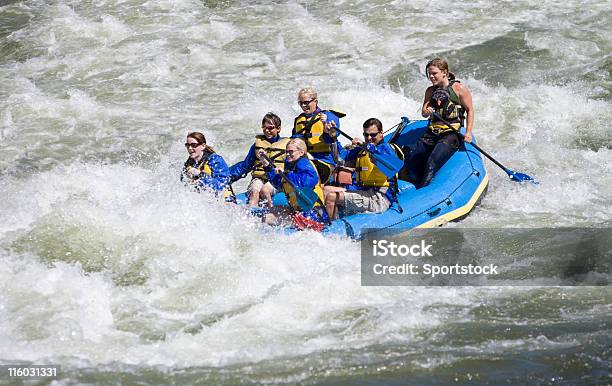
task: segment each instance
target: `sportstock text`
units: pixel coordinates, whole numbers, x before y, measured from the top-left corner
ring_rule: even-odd
[[[425,275],[429,277],[434,278],[439,275],[499,275],[498,266],[493,264],[483,265],[485,266],[470,264],[461,265],[459,264],[443,265],[437,264],[416,264],[404,262],[399,264],[388,261],[387,265],[380,262],[372,265],[372,272],[376,275]],[[382,240],[372,240],[372,256],[375,258],[384,258],[381,260],[389,260],[389,258],[408,257],[422,258],[433,257],[433,244],[428,243],[422,239],[419,243],[411,244],[410,245],[382,239]]]

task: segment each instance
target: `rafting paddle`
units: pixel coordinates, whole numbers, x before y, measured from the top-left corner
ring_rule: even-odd
[[[256,168],[261,165],[259,160],[256,160],[252,166],[240,175],[234,177],[230,177],[230,181],[228,185],[231,192],[231,194],[232,202],[236,203],[236,195],[232,186],[233,183],[245,177],[250,173]],[[273,160],[282,155],[284,155],[284,153],[278,153],[274,155],[270,158]]]
[[[410,119],[406,117],[401,117],[401,122],[397,125],[399,126],[393,134],[389,140],[388,143],[395,143],[405,128],[410,122]]]
[[[526,174],[522,173],[516,172],[504,166],[490,155],[482,149],[479,146],[472,142],[470,144],[494,163],[507,173],[511,180],[517,182],[531,182],[535,184],[539,184],[532,177]],[[436,113],[431,114],[447,126],[455,130],[451,125]],[[457,132],[461,139],[465,139],[462,133]]]
[[[388,178],[393,178],[403,166],[403,161],[398,157],[384,157],[379,154],[375,154],[368,149],[364,146],[358,146],[362,149],[368,152],[373,159],[374,162],[380,171]],[[333,128],[339,133],[348,139],[352,141],[354,139],[338,128]]]
[[[283,179],[294,189],[296,196],[297,202],[300,207],[302,211],[310,211],[319,200],[319,197],[315,191],[311,189],[303,187],[298,187],[287,177],[287,173],[283,171],[282,174]],[[262,155],[262,158],[267,161],[271,165],[273,165],[273,161],[266,155]]]
[[[256,168],[260,166],[262,166],[261,165],[260,161],[256,159],[256,160],[251,167],[244,172],[242,174],[231,179],[230,185],[235,182],[243,178],[244,178]],[[284,156],[284,152],[280,152],[269,158],[272,160],[277,160],[275,159],[281,156]]]

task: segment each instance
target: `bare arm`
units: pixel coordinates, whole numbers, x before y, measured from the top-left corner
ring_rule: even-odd
[[[424,118],[428,118],[433,112],[433,108],[430,107],[430,99],[433,92],[434,87],[430,86],[426,90],[423,103],[421,113]]]
[[[465,141],[469,143],[472,141],[472,132],[474,121],[474,112],[471,94],[467,87],[459,83],[454,83],[452,87],[458,96],[460,103],[463,107],[467,113],[466,124],[466,128]]]

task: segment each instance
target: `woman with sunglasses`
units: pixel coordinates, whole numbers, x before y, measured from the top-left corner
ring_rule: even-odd
[[[258,156],[267,171],[269,181],[279,190],[283,191],[288,198],[289,207],[274,207],[264,216],[263,221],[268,224],[275,225],[291,220],[293,225],[302,228],[323,229],[323,224],[329,221],[323,206],[323,191],[319,181],[319,175],[313,163],[308,157],[306,142],[299,138],[293,138],[286,145],[284,168],[272,165],[264,158],[265,150],[259,150]],[[298,188],[304,188],[314,191],[319,198],[312,209],[305,211],[300,207],[296,193]]]
[[[322,110],[318,105],[318,95],[314,88],[310,87],[305,87],[298,92],[298,104],[303,112],[294,119],[294,125],[292,133],[292,138],[300,138],[304,140],[307,146],[307,150],[315,160],[319,161],[330,170],[325,174],[330,175],[332,170],[339,161],[344,158],[345,150],[340,144],[335,133],[334,128],[340,128],[340,119],[346,114],[331,110]],[[322,181],[323,184],[328,181]]]
[[[474,120],[474,111],[470,91],[456,79],[453,73],[449,72],[449,67],[447,61],[441,58],[435,58],[426,64],[426,74],[433,85],[426,90],[422,107],[422,116],[430,119],[428,129],[417,143],[416,148],[411,154],[410,159],[411,170],[416,174],[410,177],[418,188],[429,185],[435,174],[459,148],[462,142],[459,131],[464,124],[466,129],[463,141],[472,142],[472,132]]]
[[[355,137],[352,142],[353,147],[346,156],[346,166],[354,166],[356,175],[356,190],[348,190],[342,187],[330,186],[325,186],[325,205],[329,218],[333,220],[337,217],[338,207],[342,208],[345,216],[360,213],[382,213],[389,209],[391,203],[395,201],[396,177],[389,179],[377,166],[377,158],[388,160],[387,165],[402,165],[403,154],[397,145],[384,142],[382,122],[376,118],[369,118],[363,124],[363,133],[365,142]],[[394,170],[388,170],[392,174],[397,174],[401,166]]]
[[[216,194],[221,193],[226,199],[232,196],[229,186],[230,176],[230,172],[225,160],[206,144],[205,136],[200,132],[192,132],[187,135],[187,139],[185,144],[189,157],[185,163],[183,169],[181,176],[181,181],[193,187],[197,191],[204,189],[210,189]]]

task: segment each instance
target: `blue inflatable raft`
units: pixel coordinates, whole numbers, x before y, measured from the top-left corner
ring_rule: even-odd
[[[346,236],[359,240],[367,235],[383,231],[386,235],[403,233],[413,228],[437,227],[451,221],[458,221],[467,216],[480,201],[486,192],[489,180],[481,155],[471,144],[465,143],[446,163],[437,173],[429,185],[417,190],[412,183],[400,180],[398,198],[402,211],[395,202],[388,211],[378,214],[357,214],[337,219],[324,229],[322,233]],[[427,121],[419,120],[407,125],[395,142],[400,146],[414,147],[417,141],[427,128]],[[274,198],[274,205],[288,205],[283,194],[277,194]],[[246,202],[246,195],[242,194],[238,196],[238,202]]]

